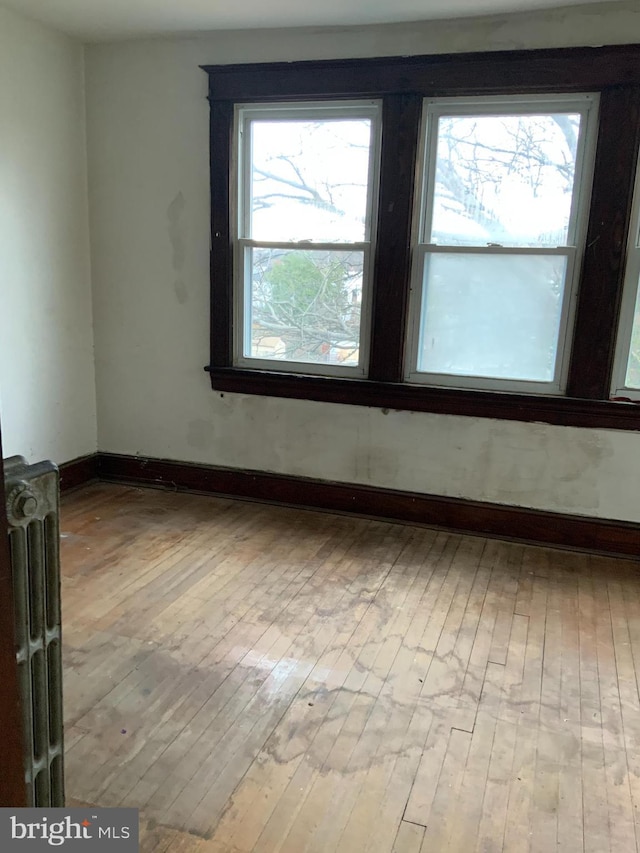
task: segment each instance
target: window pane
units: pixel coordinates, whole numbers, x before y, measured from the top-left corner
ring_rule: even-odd
[[[427,241],[444,245],[485,245],[492,243],[508,246],[567,246],[581,116],[575,112],[543,115],[510,115],[442,116],[438,119],[432,226]]]
[[[640,285],[637,292],[634,315],[634,320],[625,384],[626,388],[640,389]]]
[[[247,280],[251,282],[251,306],[250,352],[245,352],[245,356],[266,359],[357,366],[359,361],[360,329],[364,252],[350,251],[346,252],[309,250],[247,249]]]
[[[550,382],[554,376],[567,258],[559,255],[488,255],[457,253],[434,253],[425,257],[424,287],[418,367],[419,371],[457,375]]]
[[[332,120],[255,120],[251,122],[252,141],[251,184],[251,239],[263,241],[361,242],[368,238],[367,218],[367,194],[372,124],[371,119],[336,119]]]

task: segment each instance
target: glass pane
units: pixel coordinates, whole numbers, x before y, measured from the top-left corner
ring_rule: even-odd
[[[486,255],[459,253],[433,253],[425,258],[424,289],[418,371],[468,376],[547,382],[553,382],[567,260],[565,256],[517,255]]]
[[[625,384],[626,387],[634,389],[640,389],[640,285],[637,294],[634,315],[634,319],[629,356]]]
[[[260,249],[247,249],[247,277],[251,284],[250,301],[250,351],[244,354],[249,357],[310,363],[358,366],[359,355],[364,252],[350,251]]]
[[[252,141],[251,224],[250,237],[255,240],[280,242],[310,240],[317,242],[358,242],[367,239],[367,195],[372,123],[370,119],[337,119],[333,120],[255,120],[251,122]]]
[[[445,245],[486,245],[492,243],[508,246],[567,246],[581,116],[572,112],[545,115],[518,115],[442,116],[438,120],[436,167],[431,234],[426,241]]]

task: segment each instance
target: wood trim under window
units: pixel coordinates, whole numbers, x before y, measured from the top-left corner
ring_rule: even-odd
[[[207,367],[214,390],[443,413],[594,427],[640,430],[640,406],[608,401],[624,273],[624,263],[640,134],[640,44],[611,47],[502,52],[401,58],[221,66],[207,66],[211,112],[211,364]],[[566,397],[554,397],[415,386],[402,382],[409,286],[411,222],[422,98],[443,96],[580,92],[600,92],[600,122],[586,246],[580,284]],[[235,368],[232,363],[232,248],[229,207],[234,102],[383,97],[383,136],[377,248],[374,281],[369,378],[352,380]]]

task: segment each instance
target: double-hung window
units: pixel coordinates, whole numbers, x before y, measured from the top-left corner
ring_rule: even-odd
[[[565,384],[569,351],[567,344],[572,323],[589,200],[597,96],[585,95],[569,97],[485,98],[427,101],[424,110],[423,176],[419,208],[419,240],[415,248],[407,379],[437,385],[560,394]]]
[[[370,278],[375,221],[374,213],[379,152],[379,103],[372,101],[241,105],[235,109],[237,234],[234,255],[234,363],[239,366],[311,374],[365,376],[367,367],[371,295]]]

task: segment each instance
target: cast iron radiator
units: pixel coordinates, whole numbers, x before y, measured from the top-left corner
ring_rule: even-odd
[[[64,805],[63,731],[59,542],[59,479],[57,466],[47,460],[30,466],[23,457],[16,456],[5,460],[5,481],[14,595],[18,673],[22,701],[25,742],[25,771],[28,805],[40,807],[60,807]]]

